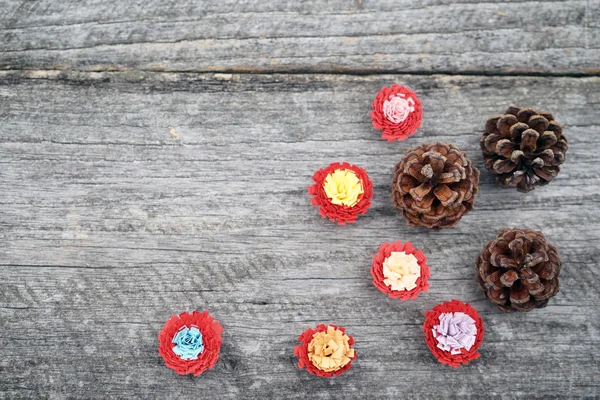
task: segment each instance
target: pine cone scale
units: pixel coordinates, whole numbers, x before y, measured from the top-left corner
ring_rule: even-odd
[[[454,171],[450,171],[452,172],[445,172],[439,175],[438,182],[447,184],[449,183],[460,182],[461,177]]]
[[[540,139],[538,142],[540,149],[544,149],[545,150],[554,145],[558,140],[556,135],[553,131],[546,130],[545,131],[541,133]]]
[[[511,127],[510,132],[510,137],[509,139],[514,143],[519,143],[521,139],[524,132],[529,129],[529,125],[526,124],[521,122],[518,122]]]
[[[487,275],[480,270],[479,278],[481,278],[481,276],[486,276],[485,280],[481,281],[485,283],[485,288],[488,289],[491,287],[494,287],[496,283],[500,278],[502,274],[502,271],[497,270]],[[497,287],[498,289],[502,287],[503,286],[499,285]],[[485,271],[488,272],[490,271]]]
[[[434,151],[429,151],[424,153],[422,157],[429,167],[428,169],[432,171],[429,177],[431,179],[434,174],[438,175],[443,172],[443,171],[447,158],[440,154]]]
[[[443,206],[449,206],[455,202],[460,194],[450,189],[450,187],[445,184],[442,184],[434,189],[434,196],[440,201]]]
[[[532,108],[523,108],[525,109],[520,109],[516,114],[516,116],[519,122],[523,122],[525,123],[534,115],[538,114],[536,110]],[[514,106],[508,107],[511,111],[518,107]]]
[[[538,114],[531,117],[528,123],[529,126],[536,131],[541,135],[546,131],[549,126],[549,121],[543,116]]]
[[[562,136],[563,131],[561,125],[554,121],[550,121],[549,125],[548,130],[552,132],[558,137]]]
[[[410,163],[407,163],[407,173],[419,182],[425,182],[427,179],[427,175],[423,174],[423,172],[424,166],[416,160],[414,160]]]
[[[523,153],[533,153],[536,149],[537,145],[537,141],[539,137],[539,133],[533,129],[528,129],[524,131],[521,138],[520,149]]]
[[[409,193],[411,189],[415,187],[418,183],[419,181],[417,179],[410,175],[403,175],[400,179],[398,183],[397,188],[399,189],[400,193],[405,194]]]
[[[508,289],[502,288],[491,287],[487,292],[487,296],[489,300],[495,304],[500,305],[502,306],[506,304],[508,297]]]
[[[533,295],[536,300],[541,300],[535,297],[544,292],[544,285],[540,281],[539,276],[530,269],[526,267],[526,269],[521,270],[518,274],[519,279],[521,280],[524,286],[526,286],[530,294]]]
[[[545,250],[541,250],[539,251],[534,252],[536,253],[531,254],[531,258],[526,262],[524,264],[525,267],[529,268],[534,267],[539,264],[547,262],[549,259],[547,254]]]
[[[433,187],[433,183],[431,181],[427,181],[422,183],[418,186],[414,188],[409,191],[410,194],[417,203],[422,201],[431,191]]]
[[[511,114],[506,114],[501,117],[498,121],[496,125],[496,127],[502,137],[506,137],[510,136],[510,130],[512,126],[519,122],[516,116],[515,116]]]
[[[542,166],[545,165],[554,165],[555,163],[554,152],[550,149],[545,149],[539,154],[538,159],[539,157],[542,161]]]
[[[497,153],[508,159],[512,157],[513,153],[516,149],[516,145],[514,143],[507,139],[500,139],[496,144],[495,148]]]
[[[515,259],[520,259],[524,257],[528,252],[524,250],[525,244],[525,240],[524,242],[523,238],[519,237],[520,238],[516,238],[508,244],[508,248],[510,249],[512,253],[512,257]]]
[[[492,132],[496,129],[498,120],[503,116],[501,115],[495,115],[491,117],[486,121],[485,130],[485,132]]]
[[[519,149],[517,150],[516,148],[510,155],[510,159],[513,163],[518,164],[522,161],[521,160],[525,158],[525,153]]]
[[[492,169],[493,167],[494,173],[495,172],[499,174],[503,174],[511,172],[517,167],[517,164],[516,164],[510,160],[496,160],[494,163]]]
[[[525,286],[520,283],[515,283],[511,289],[510,287],[510,303],[520,305],[527,303],[530,299],[530,295]]]
[[[511,287],[518,279],[518,273],[511,269],[505,273],[500,276],[500,282],[503,286],[507,287]]]
[[[499,135],[495,134],[490,134],[483,139],[483,143],[482,148],[484,155],[488,156],[492,156],[495,154],[495,150],[497,147],[497,143],[502,139]]]

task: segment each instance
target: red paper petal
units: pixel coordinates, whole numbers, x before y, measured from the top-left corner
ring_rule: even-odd
[[[483,322],[474,308],[467,303],[463,303],[457,300],[452,300],[435,306],[431,311],[426,311],[425,315],[426,317],[423,328],[427,345],[439,362],[454,367],[458,367],[462,364],[467,364],[472,360],[479,358],[480,354],[477,351],[482,342],[484,334],[484,327]],[[437,341],[433,335],[432,330],[434,326],[439,324],[439,317],[441,313],[461,312],[466,314],[475,320],[477,331],[475,343],[470,350],[461,349],[461,354],[452,355],[450,352],[442,350],[437,347]]]
[[[353,337],[346,333],[344,328],[336,326],[332,324],[327,325],[319,324],[315,329],[309,328],[297,338],[301,341],[300,345],[295,346],[294,351],[294,356],[298,358],[298,365],[301,369],[305,368],[309,373],[317,376],[329,378],[339,375],[351,368],[352,361],[336,371],[327,372],[319,369],[308,359],[308,347],[313,338],[314,334],[320,332],[327,332],[327,327],[331,326],[340,331],[346,334],[349,338],[348,344],[351,346],[355,344]],[[356,349],[354,352],[354,357],[350,357],[351,361],[356,359]]]
[[[373,185],[365,170],[357,166],[352,165],[346,162],[342,163],[337,162],[331,164],[327,167],[319,170],[312,177],[315,183],[308,188],[308,193],[314,196],[311,200],[312,205],[319,207],[319,211],[322,216],[342,225],[356,222],[358,215],[365,214],[371,205],[371,199],[373,195]],[[354,206],[350,207],[333,204],[327,195],[323,187],[324,182],[328,175],[339,169],[353,171],[362,183],[364,193],[359,196],[359,201]]]
[[[404,140],[415,133],[421,124],[422,116],[422,103],[413,91],[403,86],[394,83],[390,88],[384,86],[376,97],[372,105],[371,117],[374,128],[382,131],[382,138],[390,142]],[[385,115],[383,109],[384,102],[391,97],[399,94],[403,94],[407,97],[411,97],[414,101],[414,111],[410,112],[407,118],[403,121],[399,123],[395,123],[389,120]]]
[[[177,373],[182,375],[191,374],[198,376],[208,369],[212,369],[218,360],[222,341],[221,335],[223,331],[222,325],[205,311],[202,312],[194,311],[191,313],[182,313],[178,315],[173,315],[165,324],[158,336],[159,348],[159,353],[164,360],[167,367],[171,368]],[[193,360],[184,360],[174,353],[172,339],[183,325],[189,327],[194,326],[198,328],[202,334],[204,349],[197,359]]]
[[[404,301],[417,298],[421,292],[427,292],[429,288],[428,280],[430,276],[430,270],[427,264],[427,259],[421,250],[415,249],[411,242],[404,243],[397,241],[390,244],[386,242],[380,245],[378,253],[374,257],[372,262],[371,273],[373,277],[373,283],[381,292],[386,294],[392,298]],[[386,258],[390,256],[392,252],[403,252],[414,255],[420,267],[421,276],[417,279],[416,284],[418,286],[408,291],[391,290],[391,287],[384,283],[385,278],[383,274],[383,264]]]

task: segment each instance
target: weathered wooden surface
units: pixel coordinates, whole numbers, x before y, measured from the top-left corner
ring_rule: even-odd
[[[0,397],[9,398],[328,398],[405,397],[538,398],[595,397],[600,393],[598,284],[600,176],[598,170],[600,78],[377,75],[373,76],[319,75],[190,74],[145,72],[88,72],[0,71]],[[570,144],[563,170],[552,184],[526,195],[497,187],[484,169],[476,208],[455,229],[433,232],[407,227],[389,201],[392,168],[406,149],[426,141],[448,141],[465,150],[479,168],[483,167],[478,141],[485,119],[511,103],[550,109],[564,125]],[[560,292],[545,309],[525,314],[503,314],[486,301],[474,280],[474,261],[484,243],[506,225],[539,229],[558,247],[564,263]],[[197,378],[181,377],[164,367],[156,349],[156,336],[165,320],[176,311],[208,308],[225,327],[222,356],[215,369]],[[426,347],[421,330],[424,310],[452,298],[470,302],[479,310],[487,328],[479,360],[457,370],[437,364]],[[306,192],[313,171],[335,160],[346,160],[366,168],[375,184],[374,206],[355,225],[342,227],[320,219]],[[389,300],[370,283],[369,264],[380,242],[408,239],[425,250],[432,268],[431,290],[411,303]],[[355,337],[358,360],[347,374],[332,380],[318,379],[297,368],[292,353],[298,334],[321,321],[342,324]],[[369,104],[375,93],[388,82],[400,82],[413,88],[423,100],[425,117],[420,132],[405,142],[388,144],[370,127]]]
[[[430,72],[600,74],[600,0],[570,0],[562,1],[524,0],[476,2],[469,0],[409,0],[261,1],[132,0],[106,1],[0,0],[0,69],[49,69],[108,70],[136,69],[162,71],[205,71],[350,72]]]
[[[600,397],[600,291],[598,287],[600,175],[596,150],[600,145],[600,0],[477,2],[467,0],[303,1],[102,1],[0,0],[0,70],[0,109],[0,398],[414,398],[448,397],[531,398]],[[478,142],[484,120],[512,103],[550,109],[565,126],[570,145],[565,166],[554,183],[526,195],[497,187],[485,170],[475,208],[454,230],[432,232],[407,227],[388,201],[392,168],[406,149],[426,141],[448,141],[465,150],[480,169],[483,164]],[[484,299],[474,280],[474,261],[483,244],[505,225],[543,230],[564,259],[560,292],[546,309],[515,315],[502,314]],[[191,309],[209,309],[225,328],[222,356],[215,369],[197,378],[181,377],[164,367],[155,347],[158,331],[171,314]],[[457,370],[437,364],[424,343],[421,328],[424,310],[452,298],[471,302],[483,316],[487,329],[479,360]],[[375,184],[374,206],[354,226],[341,227],[320,219],[306,192],[313,171],[339,159],[365,167]],[[370,283],[369,264],[380,242],[407,239],[424,249],[432,266],[431,290],[412,303],[389,300]],[[292,352],[301,331],[322,321],[344,325],[355,338],[358,360],[347,374],[332,380],[321,380],[297,369]],[[426,110],[422,128],[416,136],[402,143],[384,143],[370,125],[369,103],[383,84],[403,82],[419,94]]]

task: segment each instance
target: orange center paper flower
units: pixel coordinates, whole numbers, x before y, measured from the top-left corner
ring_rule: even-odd
[[[389,257],[386,258],[383,264],[384,283],[392,288],[392,290],[411,290],[417,287],[416,282],[421,275],[420,271],[421,267],[419,266],[417,258],[413,255],[402,252],[392,252]]]
[[[301,343],[294,347],[294,356],[298,357],[298,366],[305,369],[311,374],[322,377],[329,378],[340,375],[351,368],[352,362],[357,358],[356,351],[351,347],[355,344],[352,336],[346,333],[345,328],[332,325],[319,324],[315,329],[309,328],[298,337]]]
[[[330,372],[336,371],[342,368],[348,364],[354,356],[354,351],[350,346],[349,341],[350,337],[340,330],[336,329],[332,326],[328,326],[326,332],[319,332],[315,333],[312,340],[308,346],[308,358],[316,367],[323,371]]]
[[[362,182],[357,176],[354,171],[346,169],[337,169],[332,173],[328,174],[323,185],[326,194],[333,204],[351,207],[357,204],[359,200],[359,196],[364,193]]]

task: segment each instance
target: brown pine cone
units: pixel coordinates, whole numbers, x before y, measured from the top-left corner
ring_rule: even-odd
[[[499,234],[497,238],[487,243],[484,248],[476,263],[477,272],[477,280],[484,290],[487,298],[505,312],[520,311],[529,311],[535,308],[542,308],[546,306],[549,299],[559,291],[559,275],[561,268],[561,262],[556,248],[547,242],[542,232],[523,229],[504,229]]]
[[[401,210],[405,219],[410,226],[424,226],[436,230],[455,226],[464,214],[473,209],[475,196],[478,191],[479,172],[472,164],[465,154],[453,145],[440,143],[427,143],[410,150],[405,155],[395,167],[392,185],[392,203]]]
[[[535,189],[535,185],[543,185],[547,184],[556,177],[560,170],[560,165],[565,161],[565,153],[568,149],[567,140],[562,131],[562,126],[554,120],[554,116],[550,112],[537,111],[531,108],[521,108],[511,105],[503,115],[492,116],[487,120],[483,136],[480,141],[487,169],[496,176],[497,183],[505,187],[516,187],[519,192],[527,192]]]

